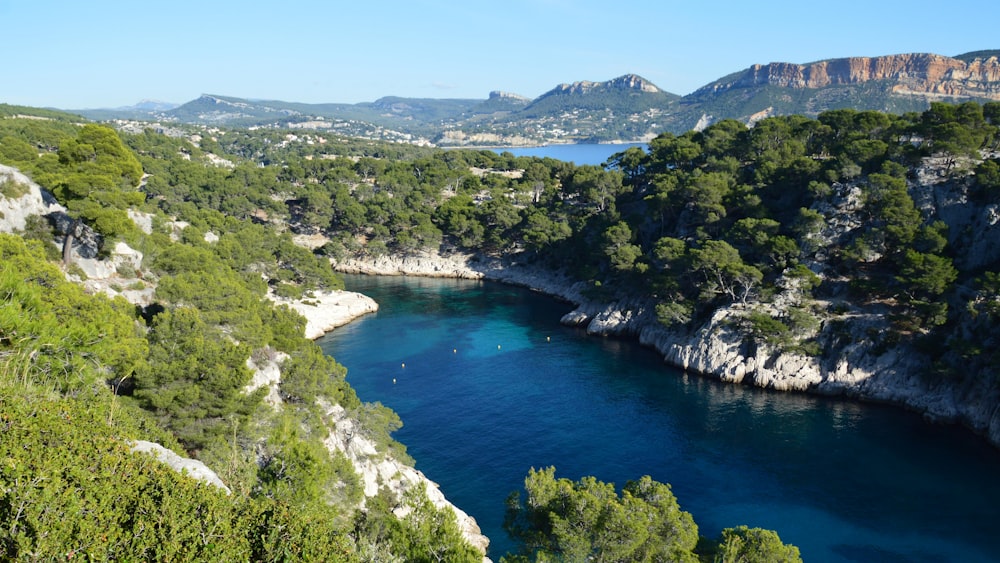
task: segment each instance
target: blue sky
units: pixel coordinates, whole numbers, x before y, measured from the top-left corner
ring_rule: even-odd
[[[603,81],[628,73],[639,74],[667,91],[684,95],[713,80],[757,63],[782,62],[804,63],[829,58],[923,52],[951,55],[1000,47],[1000,2],[959,0],[948,2],[883,0],[819,2],[792,1],[612,0],[406,0],[283,0],[279,1],[177,0],[0,0],[0,103],[75,109],[130,105],[147,98],[183,104],[204,93],[303,102],[362,102],[388,95],[437,98],[486,98],[491,90],[506,90],[534,98],[561,83],[583,80]]]

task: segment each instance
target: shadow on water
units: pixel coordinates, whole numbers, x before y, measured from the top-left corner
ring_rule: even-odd
[[[743,524],[777,530],[784,541],[800,546],[805,561],[991,561],[1000,550],[1000,538],[994,530],[1000,504],[1000,453],[963,429],[932,425],[901,409],[824,397],[768,392],[693,376],[665,366],[655,352],[628,341],[587,336],[583,331],[560,326],[558,320],[571,306],[521,289],[486,282],[351,276],[347,287],[370,295],[380,303],[380,311],[335,331],[319,343],[349,369],[348,379],[364,401],[380,401],[398,412],[405,426],[396,433],[428,477],[439,483],[447,497],[475,518],[491,541],[494,560],[513,547],[502,529],[503,501],[509,492],[521,488],[528,469],[556,465],[559,476],[576,479],[587,474],[620,485],[645,475],[672,485],[682,507],[693,514],[703,536],[716,536],[722,528]]]

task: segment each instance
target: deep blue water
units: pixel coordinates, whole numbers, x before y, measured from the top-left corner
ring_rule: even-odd
[[[530,156],[542,158],[547,157],[573,163],[578,166],[585,165],[601,165],[612,155],[626,150],[631,147],[637,146],[646,149],[648,144],[642,143],[626,143],[622,144],[561,144],[532,147],[500,148],[492,149],[498,153],[509,152],[517,156]]]
[[[683,509],[692,513],[702,535],[715,537],[722,528],[744,524],[777,530],[783,541],[798,545],[806,562],[1000,562],[1000,452],[962,428],[928,424],[916,415],[897,408],[721,384],[664,366],[653,351],[626,341],[588,336],[557,322],[571,306],[522,289],[487,282],[347,276],[347,288],[368,294],[380,302],[380,311],[333,331],[319,343],[348,369],[348,379],[363,401],[379,401],[397,411],[405,425],[394,436],[408,447],[418,466],[455,504],[474,516],[492,542],[490,554],[495,560],[513,546],[501,528],[506,495],[521,488],[529,467],[557,466],[557,476],[575,480],[587,474],[618,485],[645,475],[671,485]]]

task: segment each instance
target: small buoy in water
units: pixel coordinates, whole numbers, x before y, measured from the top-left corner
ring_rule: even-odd
[[[396,378],[393,378],[392,380],[393,384],[396,384]]]
[[[401,366],[403,368],[405,368],[405,363],[402,363]]]
[[[457,349],[453,349],[453,353],[457,353]]]
[[[551,338],[550,340],[550,337],[548,337],[546,338],[547,342],[550,342]]]
[[[497,348],[498,350],[501,349],[501,345],[498,345]]]

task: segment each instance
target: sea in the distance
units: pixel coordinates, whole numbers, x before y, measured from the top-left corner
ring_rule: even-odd
[[[491,149],[499,154],[509,152],[515,156],[523,156],[543,158],[547,157],[572,163],[577,166],[588,165],[602,165],[613,155],[633,147],[648,148],[646,143],[622,143],[618,144],[559,144],[530,147],[498,148]]]
[[[505,497],[521,487],[529,469],[555,465],[558,476],[573,479],[588,475],[620,485],[644,475],[671,484],[682,508],[692,513],[702,535],[714,537],[724,528],[743,524],[777,530],[783,541],[799,546],[805,562],[1000,562],[1000,452],[964,428],[929,423],[902,408],[718,383],[665,366],[655,352],[628,341],[590,336],[558,323],[570,305],[520,288],[487,282],[396,277],[346,276],[347,287],[376,298],[381,310],[337,329],[320,340],[321,347],[348,368],[348,380],[363,401],[379,401],[398,412],[404,425],[394,436],[407,446],[417,465],[457,505],[474,517],[492,542],[490,554],[495,560],[514,547],[502,528]]]

